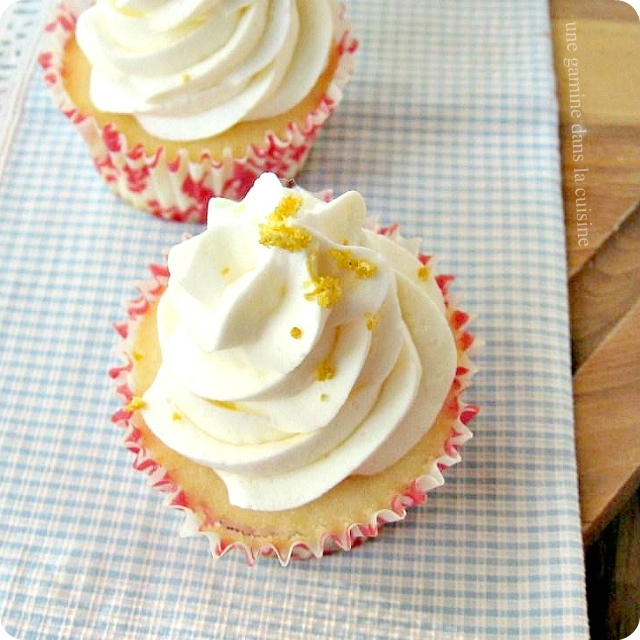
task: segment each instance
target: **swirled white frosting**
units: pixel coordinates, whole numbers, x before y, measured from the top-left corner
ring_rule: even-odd
[[[416,257],[419,241],[401,243],[372,231],[373,223],[365,218],[365,204],[358,192],[349,192],[327,203],[300,189],[285,189],[273,174],[262,174],[241,204],[220,198],[210,201],[207,230],[174,247],[169,254],[170,281],[158,307],[158,334],[163,361],[153,384],[145,394],[143,416],[154,433],[172,449],[215,470],[227,487],[230,502],[243,508],[284,511],[316,499],[351,474],[374,474],[386,468],[406,453],[430,427],[443,404],[455,374],[456,350],[439,288]]]
[[[76,27],[76,40],[91,63],[90,97],[96,107],[104,112],[133,114],[147,132],[167,140],[195,140],[217,135],[239,122],[268,118],[285,112],[300,102],[314,86],[327,64],[336,24],[336,0],[97,0],[96,4],[81,14]]]

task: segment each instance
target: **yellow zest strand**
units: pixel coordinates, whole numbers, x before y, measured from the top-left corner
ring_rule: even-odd
[[[300,210],[303,201],[301,197],[290,195],[288,195],[283,197],[276,209],[270,214],[268,221],[276,221],[283,222],[288,218],[292,217]]]
[[[142,398],[138,396],[133,396],[130,402],[124,407],[125,411],[133,411],[146,408],[148,405]]]
[[[352,252],[349,250],[342,250],[333,248],[328,251],[330,256],[337,264],[339,268],[351,270],[355,272],[356,277],[361,279],[373,277],[377,271],[377,265],[363,259],[354,258]]]
[[[379,323],[380,316],[379,312],[374,313],[376,314],[368,313],[365,314],[367,330],[373,331]]]
[[[425,265],[418,268],[417,272],[418,278],[423,281],[424,281],[428,280],[429,276],[429,271],[428,266]]]
[[[259,225],[260,243],[268,247],[277,247],[292,252],[300,251],[308,247],[311,242],[312,238],[311,234],[306,230],[300,227],[290,226],[285,226],[283,222],[275,225],[265,224]]]
[[[236,411],[239,409],[235,403],[227,401],[208,400],[212,405],[229,410]]]
[[[335,368],[327,359],[319,366],[316,372],[316,376],[318,381],[325,381],[331,379],[335,376]]]
[[[277,247],[292,252],[300,251],[308,247],[312,240],[312,236],[310,232],[300,227],[287,225],[286,221],[298,212],[302,204],[302,197],[287,195],[280,202],[276,208],[267,218],[266,222],[259,225],[260,243],[268,247]]]
[[[341,298],[343,294],[342,287],[338,278],[331,276],[320,276],[309,283],[316,286],[304,296],[309,300],[315,299],[320,306],[324,308],[329,308],[335,305]]]

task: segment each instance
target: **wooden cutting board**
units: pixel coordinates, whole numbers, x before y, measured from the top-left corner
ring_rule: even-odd
[[[588,546],[640,483],[640,64],[640,20],[629,4],[613,0],[551,0],[554,48],[560,109],[560,126],[570,297],[577,452],[583,537]]]

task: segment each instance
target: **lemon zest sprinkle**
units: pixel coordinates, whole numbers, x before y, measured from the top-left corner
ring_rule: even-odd
[[[213,400],[209,399],[208,402],[218,407],[229,410],[235,411],[239,410],[237,406],[234,402]]]
[[[260,243],[268,247],[277,247],[292,252],[296,252],[306,248],[311,243],[312,237],[308,231],[300,227],[292,226],[286,226],[282,223],[270,224],[268,223],[259,225]]]
[[[183,416],[178,412],[174,412],[172,415],[172,420],[177,421],[179,421],[183,419]]]
[[[331,379],[335,376],[335,367],[330,363],[328,357],[318,368],[316,371],[316,376],[318,381],[325,381]]]
[[[334,333],[332,345],[330,350],[316,371],[317,380],[322,382],[326,380],[331,379],[335,376],[335,367],[332,362],[332,357],[337,347],[341,331],[340,327],[337,327]]]
[[[355,272],[356,277],[361,279],[373,277],[377,271],[377,265],[363,259],[354,258],[352,252],[349,250],[342,250],[333,248],[328,251],[330,257],[334,259],[339,268],[351,270]]]
[[[230,271],[230,268],[228,267],[226,267],[222,269],[220,273],[221,273],[222,277],[223,276],[227,275]]]
[[[428,280],[429,276],[429,269],[427,265],[424,265],[419,268],[418,267],[417,274],[419,279],[423,281],[424,281]]]
[[[323,393],[323,394],[320,395],[320,399],[323,403],[324,402],[328,399],[328,395]]]
[[[270,215],[268,219],[273,222],[278,221],[283,222],[288,218],[296,214],[302,206],[303,201],[301,197],[290,195],[285,195],[282,199],[274,211]]]
[[[140,352],[135,350],[132,351],[132,356],[135,361],[139,361],[142,360],[143,356],[144,355]]]
[[[293,327],[290,332],[290,335],[295,339],[300,339],[302,335],[302,330],[298,327]]]
[[[148,405],[142,398],[138,396],[133,396],[128,404],[124,407],[125,411],[133,411],[146,408]]]
[[[367,330],[373,331],[379,323],[380,318],[380,314],[381,313],[377,312],[373,314],[368,312],[365,314]]]
[[[268,247],[277,247],[292,252],[296,252],[308,247],[312,240],[312,234],[304,228],[293,225],[287,225],[286,221],[297,213],[302,205],[303,199],[297,196],[288,195],[283,198],[275,209],[267,218],[265,223],[259,225],[260,243]]]
[[[315,298],[318,304],[324,308],[329,308],[335,305],[341,298],[343,294],[342,287],[339,279],[333,276],[319,276],[309,283],[316,286],[311,291],[305,294],[306,299],[311,300]]]

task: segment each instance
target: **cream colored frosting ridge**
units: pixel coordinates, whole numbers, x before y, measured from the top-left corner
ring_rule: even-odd
[[[402,457],[430,427],[443,404],[455,374],[456,350],[440,290],[416,257],[420,242],[397,241],[374,232],[361,195],[351,191],[327,203],[299,188],[285,189],[273,174],[263,174],[240,204],[220,198],[210,201],[207,230],[174,247],[169,254],[170,283],[158,306],[158,331],[163,360],[155,381],[144,396],[143,416],[154,433],[172,449],[215,470],[226,485],[231,503],[244,508],[272,511],[293,508],[316,499],[351,474],[377,474]]]
[[[300,102],[311,90],[326,66],[334,36],[337,14],[335,0],[99,0],[80,15],[76,30],[77,41],[92,65],[90,95],[95,106],[104,112],[133,114],[147,132],[167,140],[195,140],[217,135],[239,122],[268,118],[285,112]]]

